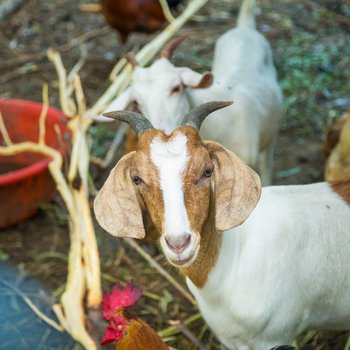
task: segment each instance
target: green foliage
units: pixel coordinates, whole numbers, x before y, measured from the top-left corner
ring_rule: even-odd
[[[169,303],[173,302],[174,300],[174,299],[170,293],[165,289],[164,289],[159,301],[159,305],[163,313],[166,313]]]
[[[2,250],[0,250],[0,261],[7,261],[9,259],[9,255],[5,252]]]
[[[50,203],[46,204],[41,204],[40,208],[43,212],[49,219],[51,222],[55,222],[57,225],[62,226],[66,226],[68,218],[67,215],[57,204],[53,203]]]
[[[115,131],[110,130],[108,125],[103,124],[99,124],[89,128],[89,134],[91,141],[91,154],[96,157],[103,157],[107,151],[115,135]]]
[[[299,127],[310,126],[315,134],[319,134],[324,128],[328,121],[333,120],[335,115],[339,116],[350,102],[350,37],[338,35],[320,35],[320,32],[314,33],[294,29],[291,40],[281,37],[277,40],[275,60],[284,97],[285,117],[281,126],[288,127]],[[312,14],[316,22],[323,17]],[[340,99],[345,99],[343,103],[339,103]]]

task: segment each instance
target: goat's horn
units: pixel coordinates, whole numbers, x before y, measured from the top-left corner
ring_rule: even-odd
[[[199,130],[204,120],[208,115],[217,110],[228,106],[232,104],[234,102],[232,101],[212,101],[214,102],[210,102],[199,105],[189,112],[189,114],[184,117],[182,122],[181,125],[189,125]]]
[[[180,36],[175,38],[170,41],[162,50],[160,54],[160,57],[170,59],[172,55],[175,50],[181,43],[186,37],[186,35],[182,35]]]
[[[134,68],[140,66],[140,65],[135,56],[132,52],[130,52],[126,54],[125,57],[133,67]]]
[[[103,113],[104,116],[108,117],[128,123],[135,131],[136,132],[138,136],[147,130],[154,129],[154,128],[149,120],[142,115],[142,114],[130,111],[115,111],[111,112]]]

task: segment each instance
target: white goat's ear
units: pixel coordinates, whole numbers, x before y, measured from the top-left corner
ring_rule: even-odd
[[[184,85],[188,87],[194,88],[198,88],[202,89],[207,88],[211,86],[213,82],[213,77],[212,73],[208,72],[206,72],[202,74],[196,72],[188,68],[181,68],[180,73],[181,79]]]
[[[131,237],[141,239],[145,237],[145,232],[143,223],[141,207],[138,201],[138,196],[136,188],[131,179],[129,170],[132,158],[136,152],[134,151],[124,156],[112,170],[103,186],[96,197],[94,203],[94,210],[96,218],[99,223],[106,231],[115,236],[120,237]]]
[[[241,224],[247,219],[251,212],[255,207],[259,200],[261,192],[261,184],[259,176],[248,166],[243,163],[234,153],[226,149],[218,143],[210,141],[204,141],[203,143],[208,150],[214,166],[215,195],[216,219],[216,228],[220,231],[225,231]]]
[[[120,110],[125,110],[133,101],[134,103],[134,99],[132,95],[131,88],[129,87],[120,95],[107,106],[103,113],[115,111]],[[102,115],[102,114],[97,116],[93,117],[94,120],[104,122],[109,122],[116,121],[112,118],[109,118]]]

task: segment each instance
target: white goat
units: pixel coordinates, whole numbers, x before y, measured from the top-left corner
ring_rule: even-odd
[[[205,122],[201,131],[201,136],[206,139],[217,141],[236,153],[241,159],[254,168],[259,170],[263,185],[271,184],[272,170],[272,152],[281,113],[282,98],[281,91],[276,79],[276,72],[273,64],[271,49],[266,39],[255,28],[255,0],[244,0],[239,13],[237,28],[229,30],[220,37],[216,43],[212,70],[214,77],[214,82],[210,73],[200,74],[188,68],[182,67],[176,67],[165,57],[158,59],[148,68],[136,67],[133,73],[131,86],[105,110],[109,111],[126,109],[131,102],[137,102],[140,111],[148,118],[155,127],[169,134],[179,125],[183,116],[193,107],[207,101],[218,99],[234,100],[234,105],[227,109],[219,112],[221,114],[219,123],[212,117]],[[169,57],[171,50],[166,50],[164,56]]]
[[[206,321],[226,348],[233,350],[267,350],[280,344],[290,344],[297,335],[308,329],[350,329],[350,181],[330,184],[325,182],[310,185],[265,187],[261,191],[259,178],[253,170],[244,164],[230,151],[213,141],[201,141],[198,130],[204,118],[210,113],[228,104],[216,102],[198,106],[184,121],[182,126],[169,135],[153,128],[148,120],[132,112],[115,112],[108,115],[131,123],[140,135],[137,150],[126,155],[114,168],[96,198],[94,206],[96,216],[101,226],[113,235],[141,238],[145,236],[141,208],[146,208],[151,219],[160,235],[160,242],[165,255],[171,264],[180,268],[187,277],[187,284],[193,294]]]

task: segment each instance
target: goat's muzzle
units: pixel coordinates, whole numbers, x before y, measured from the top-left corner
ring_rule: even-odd
[[[168,246],[171,250],[177,254],[179,254],[185,249],[189,246],[191,239],[191,234],[187,233],[185,233],[180,236],[165,235],[165,240]]]

